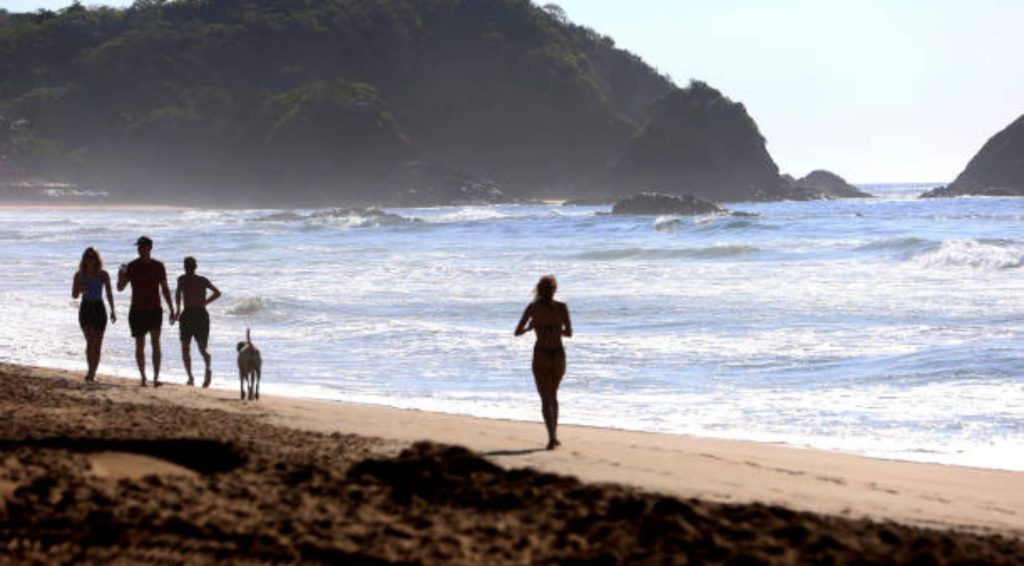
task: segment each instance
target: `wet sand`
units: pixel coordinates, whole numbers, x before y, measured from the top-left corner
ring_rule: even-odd
[[[563,449],[543,451],[543,425],[372,407],[266,397],[258,402],[239,402],[236,392],[169,385],[156,390],[114,377],[86,385],[76,373],[0,364],[0,562],[208,562],[500,563],[633,562],[682,563],[1024,563],[1024,474],[868,459],[848,455],[739,442],[573,427],[562,430]]]

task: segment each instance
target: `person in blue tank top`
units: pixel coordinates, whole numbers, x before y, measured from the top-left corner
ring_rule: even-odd
[[[116,322],[116,314],[109,274],[103,268],[102,260],[96,248],[90,247],[83,252],[78,269],[73,279],[72,298],[77,299],[81,297],[79,312],[79,323],[86,340],[86,354],[88,369],[85,381],[95,381],[96,372],[100,359],[103,338],[107,322],[107,313],[103,303],[103,294],[105,290],[107,300],[110,306],[110,323]]]

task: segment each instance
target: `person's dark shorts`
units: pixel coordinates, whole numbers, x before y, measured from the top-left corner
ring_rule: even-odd
[[[132,336],[135,337],[143,336],[147,333],[160,330],[163,318],[163,310],[159,309],[130,310],[129,315],[129,324]]]
[[[98,330],[100,332],[104,332],[107,324],[107,314],[103,301],[81,301],[78,318],[80,326],[83,330],[88,329]]]
[[[185,343],[193,338],[201,345],[205,345],[208,341],[210,322],[208,311],[202,307],[186,307],[182,312],[178,321],[179,326],[180,340]]]

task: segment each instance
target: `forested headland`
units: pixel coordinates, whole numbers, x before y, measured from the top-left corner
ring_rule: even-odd
[[[0,179],[63,180],[101,188],[120,198],[173,202],[280,204],[313,206],[360,202],[380,204],[441,202],[454,188],[499,189],[514,198],[607,196],[631,193],[641,189],[693,194],[714,200],[783,199],[787,190],[754,122],[743,107],[700,81],[682,88],[604,35],[569,21],[560,7],[516,0],[140,0],[127,9],[87,8],[77,3],[60,10],[18,14],[0,11]]]

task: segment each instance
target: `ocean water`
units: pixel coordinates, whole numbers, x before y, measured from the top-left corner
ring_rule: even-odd
[[[382,223],[359,217],[259,222],[270,210],[80,210],[0,209],[0,298],[0,360],[83,370],[85,350],[69,288],[80,254],[88,244],[98,247],[110,271],[135,256],[133,242],[142,233],[155,239],[154,257],[166,262],[173,284],[185,255],[197,255],[200,268],[225,294],[211,306],[215,388],[237,388],[233,348],[249,326],[264,354],[264,392],[298,397],[347,401],[540,422],[539,404],[529,369],[533,338],[511,335],[539,275],[553,272],[560,281],[559,298],[569,304],[577,336],[567,341],[569,369],[560,393],[563,423],[731,438],[831,449],[880,457],[1024,470],[1024,198],[915,199],[919,186],[868,187],[884,196],[868,200],[732,205],[759,217],[613,217],[606,207],[500,206],[389,210],[415,221]],[[100,372],[136,376],[127,323],[128,292],[115,295],[121,320],[108,328]],[[184,382],[176,330],[164,323],[164,381]]]

